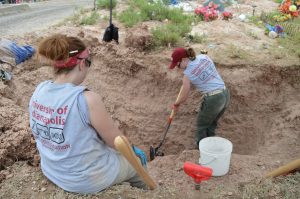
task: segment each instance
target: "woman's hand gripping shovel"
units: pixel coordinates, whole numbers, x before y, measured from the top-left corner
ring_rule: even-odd
[[[168,131],[171,125],[173,119],[175,115],[175,111],[176,110],[172,109],[171,113],[168,119],[167,126],[162,140],[159,144],[158,147],[154,148],[153,146],[150,146],[150,161],[151,161],[157,156],[164,156],[164,153],[163,152],[159,150],[162,145],[164,142]],[[177,103],[181,94],[183,88],[182,86],[178,95],[175,103]]]

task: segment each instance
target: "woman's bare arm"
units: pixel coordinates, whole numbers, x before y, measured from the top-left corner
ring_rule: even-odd
[[[91,124],[96,130],[99,134],[106,144],[113,148],[115,148],[114,144],[114,140],[117,136],[122,135],[121,131],[115,126],[113,121],[111,117],[108,112],[107,112],[100,96],[100,95],[97,94],[91,91],[87,91],[83,93],[86,98],[89,110],[90,116]]]

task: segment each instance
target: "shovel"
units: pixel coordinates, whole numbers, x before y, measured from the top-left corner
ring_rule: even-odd
[[[167,126],[162,140],[159,144],[158,147],[154,148],[153,146],[150,146],[150,161],[152,161],[155,157],[156,156],[164,156],[164,153],[163,152],[159,150],[163,143],[164,143],[166,136],[171,124],[173,119],[175,115],[175,112],[173,108],[171,112],[171,113],[168,119]],[[177,102],[180,96],[182,91],[182,86],[180,90],[180,91],[177,97],[176,102]]]
[[[119,43],[118,39],[119,41],[118,27],[114,26],[112,23],[112,0],[110,0],[110,18],[109,25],[106,29],[103,37],[103,41],[108,42],[113,41],[111,40],[115,40],[118,44]]]

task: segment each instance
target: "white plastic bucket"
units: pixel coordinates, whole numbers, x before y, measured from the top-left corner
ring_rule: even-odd
[[[232,150],[233,146],[231,142],[228,140],[224,138],[218,137],[208,137],[203,139],[202,139],[199,144],[200,156],[199,162],[201,165],[209,167],[213,169],[212,177],[213,176],[222,176],[228,173],[229,169]]]

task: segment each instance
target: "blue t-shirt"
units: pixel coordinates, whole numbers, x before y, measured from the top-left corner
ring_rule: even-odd
[[[189,62],[186,69],[184,71],[184,75],[186,75],[194,86],[201,92],[205,93],[220,89],[223,89],[225,86],[223,79],[222,79],[217,71],[215,66],[212,60],[206,55],[201,54],[197,56],[195,60]]]
[[[87,103],[83,94],[85,87],[73,85],[69,83],[63,84],[57,84],[50,81],[45,81],[37,87],[31,98],[29,106],[30,116],[30,125],[35,138],[38,150],[41,156],[41,167],[44,175],[54,183],[65,190],[72,192],[85,193],[89,193],[98,192],[110,186],[116,178],[119,172],[119,161],[117,152],[105,144],[91,125]]]

